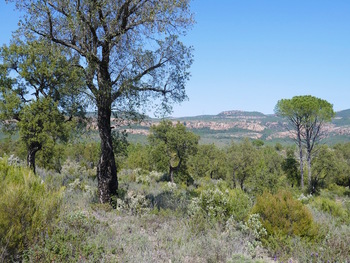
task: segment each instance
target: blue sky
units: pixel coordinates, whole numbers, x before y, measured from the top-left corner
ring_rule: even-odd
[[[174,106],[173,116],[189,116],[205,114],[216,114],[225,110],[259,111],[265,113],[272,113],[275,105],[279,99],[292,97],[296,95],[312,95],[325,99],[334,105],[334,110],[350,109],[350,1],[346,0],[282,0],[193,0],[192,9],[195,14],[196,24],[183,40],[187,44],[194,46],[194,63],[191,69],[192,76],[186,88],[190,100]],[[18,17],[12,6],[6,5],[1,0],[0,7],[1,20],[0,27],[0,43],[8,43],[12,29],[16,29]]]

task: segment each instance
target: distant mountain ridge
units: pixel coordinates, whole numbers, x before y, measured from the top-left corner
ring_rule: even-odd
[[[255,111],[244,111],[236,110],[232,110],[230,111],[224,111],[218,114],[218,116],[266,116],[263,113]]]
[[[336,112],[336,117],[349,118],[350,118],[350,109],[345,109],[347,110],[344,110]]]
[[[287,128],[288,124],[287,120],[272,114],[267,115],[256,111],[227,110],[215,115],[205,115],[185,117],[175,118],[169,118],[175,123],[179,121],[184,124],[187,128],[200,135],[202,143],[213,143],[223,145],[229,144],[232,140],[240,140],[246,137],[253,139],[260,139],[268,143],[274,143],[278,142],[285,143],[292,143],[291,134]],[[339,142],[346,142],[350,141],[350,109],[336,112],[336,116],[331,123],[327,123],[324,128],[326,136],[325,142],[331,144]],[[125,129],[131,136],[134,135],[144,136],[149,134],[149,127],[154,124],[158,123],[161,119],[155,119],[149,118],[142,122],[130,126],[126,125],[115,125],[115,129]]]

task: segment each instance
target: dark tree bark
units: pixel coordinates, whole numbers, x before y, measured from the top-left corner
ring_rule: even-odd
[[[238,166],[235,166],[233,169],[232,177],[233,175],[232,179],[233,177],[233,187],[236,188],[237,188],[237,177],[236,172],[238,168]]]
[[[99,90],[96,94],[97,100],[98,116],[97,121],[101,143],[101,155],[98,163],[97,170],[98,183],[99,199],[101,203],[106,203],[111,202],[111,198],[116,194],[118,188],[117,171],[113,147],[111,129],[111,122],[112,88],[111,77],[109,71],[109,63],[110,49],[106,43],[102,48],[102,61],[98,63],[97,77]]]
[[[320,138],[321,134],[321,128],[323,125],[323,121],[319,121],[317,117],[313,120],[314,121],[308,122],[305,126],[305,131],[303,135],[304,143],[306,145],[307,155],[308,175],[308,185],[311,190],[313,188],[312,183],[312,168],[311,164],[312,160],[312,153],[314,149],[314,147],[318,142]]]
[[[118,187],[117,172],[115,160],[112,143],[111,124],[110,126],[111,109],[107,107],[100,106],[98,109],[98,123],[99,133],[101,140],[101,155],[98,164],[97,169],[98,185],[99,195],[99,199],[101,203],[106,203],[111,202],[111,197],[116,194]]]
[[[300,184],[302,190],[304,187],[304,174],[303,153],[301,137],[301,134],[300,127],[298,127],[297,134],[297,142],[299,150],[300,168],[300,175],[301,179]]]
[[[27,165],[34,173],[34,174],[36,173],[35,158],[37,152],[41,149],[41,145],[39,144],[34,144],[30,146],[27,152]]]
[[[174,167],[172,165],[170,160],[169,169],[169,175],[172,183],[174,183],[174,173],[177,173],[180,169],[181,167],[182,169],[183,158],[178,149],[177,151],[177,155],[179,159],[178,165]]]
[[[240,182],[240,187],[243,191],[244,189],[244,179],[241,179]]]
[[[311,158],[311,153],[308,153],[307,157],[308,173],[308,186],[311,187],[312,179],[312,173]]]

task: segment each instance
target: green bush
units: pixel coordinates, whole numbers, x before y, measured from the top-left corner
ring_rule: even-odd
[[[334,217],[338,218],[339,220],[344,222],[348,222],[350,214],[348,213],[346,209],[344,209],[341,203],[324,197],[316,197],[312,203],[310,204],[313,206],[317,209],[330,214]]]
[[[93,240],[92,236],[96,237],[99,231],[108,231],[105,226],[100,223],[96,218],[82,211],[74,211],[60,218],[60,222],[55,226],[51,234],[31,246],[27,252],[24,261],[27,262],[99,262],[104,252],[104,247]]]
[[[1,244],[0,256],[5,260],[18,260],[22,256],[22,252],[31,244],[36,242],[39,237],[50,231],[52,223],[56,217],[59,208],[61,197],[61,192],[53,191],[48,190],[44,182],[37,176],[27,169],[8,165],[7,159],[0,159],[0,246]]]
[[[227,220],[232,216],[234,220],[238,221],[242,221],[246,217],[249,212],[251,208],[251,202],[249,196],[240,189],[230,189],[218,186],[216,186],[201,191],[199,197],[193,198],[191,203],[189,207],[189,213],[192,215],[196,215],[201,214],[205,217],[212,221],[216,221],[223,222]]]
[[[281,191],[274,195],[266,192],[258,198],[255,205],[252,210],[252,213],[256,213],[260,214],[263,225],[269,234],[276,235],[287,236],[294,235],[303,237],[304,236],[311,236],[314,234],[313,230],[315,229],[311,212],[302,203],[302,202],[293,198],[290,192],[285,191]]]

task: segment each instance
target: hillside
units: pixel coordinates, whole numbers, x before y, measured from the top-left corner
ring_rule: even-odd
[[[288,129],[288,124],[286,120],[274,115],[268,115],[258,112],[250,112],[233,110],[222,112],[216,115],[206,115],[175,118],[171,118],[174,122],[178,121],[184,123],[187,128],[200,135],[202,143],[214,143],[218,145],[225,145],[229,143],[233,140],[239,140],[245,137],[253,139],[259,139],[272,144],[277,142],[286,143],[291,143],[291,135]],[[334,144],[338,142],[345,142],[350,141],[350,109],[338,112],[333,121],[325,126],[325,142],[329,144]],[[125,122],[117,124],[117,120],[113,120],[115,128],[127,131],[131,139],[136,141],[143,140],[142,137],[148,135],[150,126],[160,121],[159,119],[152,119],[150,118],[140,123],[129,125]]]

